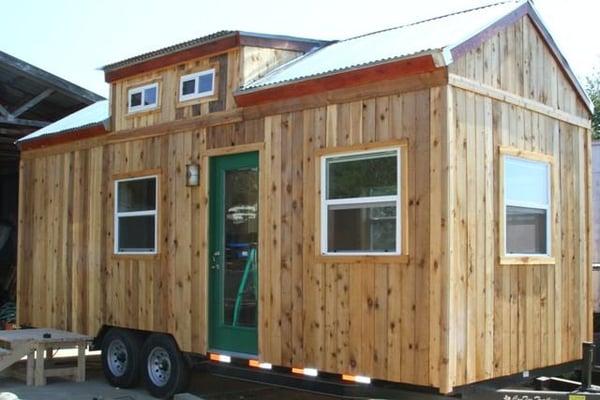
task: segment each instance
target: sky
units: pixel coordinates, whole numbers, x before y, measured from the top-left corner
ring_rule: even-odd
[[[347,0],[305,0],[290,2],[282,0],[219,0],[213,1],[195,0],[26,0],[12,1],[6,0],[0,26],[0,50],[5,52],[106,97],[109,91],[99,67],[129,57],[222,30],[239,30],[325,39],[341,39],[400,25],[494,2],[493,0],[376,0],[363,1]],[[543,20],[580,80],[600,68],[600,42],[597,28],[600,11],[600,0],[533,0]]]

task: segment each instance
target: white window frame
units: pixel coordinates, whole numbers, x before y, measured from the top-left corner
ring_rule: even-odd
[[[114,181],[114,233],[114,254],[121,255],[152,255],[158,253],[158,203],[159,199],[158,195],[159,189],[159,182],[158,175],[149,175],[145,176],[139,176],[130,178],[118,179]],[[119,221],[121,217],[134,217],[137,216],[154,216],[154,251],[119,251]],[[118,212],[119,183],[150,179],[155,179],[155,206],[154,210],[123,212]]]
[[[371,150],[343,152],[322,156],[320,169],[321,175],[321,254],[328,256],[397,256],[402,254],[402,243],[403,239],[402,234],[402,216],[403,212],[402,207],[402,182],[402,169],[403,165],[402,160],[402,146],[394,146],[396,147],[379,148]],[[328,207],[334,205],[379,204],[385,203],[396,203],[396,248],[394,252],[368,251],[345,251],[341,252],[337,251],[332,252],[328,251]],[[327,160],[347,156],[356,156],[377,153],[389,152],[395,150],[397,159],[397,192],[395,195],[362,197],[339,199],[327,199],[327,181],[328,177]]]
[[[551,216],[552,191],[551,186],[552,182],[551,177],[552,171],[550,162],[541,160],[535,160],[525,157],[521,157],[508,154],[503,154],[503,176],[504,182],[502,182],[503,187],[504,219],[504,235],[503,252],[505,257],[537,257],[535,256],[551,257],[552,253]],[[546,253],[508,253],[507,245],[508,237],[508,223],[507,212],[509,206],[537,209],[546,211]],[[506,179],[506,163],[507,159],[512,159],[518,161],[544,165],[546,168],[547,181],[546,186],[547,204],[523,201],[507,200]]]
[[[149,84],[129,89],[128,92],[128,113],[132,113],[154,109],[158,107],[159,99],[159,86],[157,82]],[[145,89],[156,88],[156,102],[148,105],[144,105],[145,101]],[[131,106],[131,96],[138,93],[141,93],[141,104],[138,106]]]
[[[214,67],[210,69],[182,76],[181,76],[180,80],[179,91],[180,95],[179,100],[182,102],[200,98],[214,95],[215,91],[215,87],[216,71]],[[199,89],[198,78],[207,75],[212,75],[212,88],[210,91],[198,92]],[[185,95],[183,93],[183,83],[191,80],[195,80],[195,90],[193,93]]]

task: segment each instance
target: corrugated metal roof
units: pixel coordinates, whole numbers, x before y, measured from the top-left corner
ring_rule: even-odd
[[[517,0],[498,3],[380,31],[336,42],[308,53],[287,63],[261,78],[246,85],[241,91],[246,91],[315,77],[419,55],[453,48],[475,35],[527,2],[526,0]]]
[[[100,67],[102,70],[106,71],[118,69],[126,66],[135,64],[154,58],[168,54],[184,50],[228,36],[237,34],[237,31],[230,31],[225,30],[177,44],[139,55]]]
[[[101,100],[82,109],[72,114],[30,134],[16,141],[19,143],[52,135],[65,133],[81,129],[106,122],[109,118],[109,100]]]

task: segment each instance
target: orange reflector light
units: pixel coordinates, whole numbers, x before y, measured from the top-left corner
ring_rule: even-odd
[[[263,369],[268,369],[268,370],[272,369],[272,364],[268,363],[262,363],[257,360],[249,360],[249,366]]]
[[[348,375],[344,374],[343,376],[342,374],[342,379],[348,381],[365,384],[370,384],[371,382],[371,378],[364,376],[362,376],[358,375],[359,376]]]
[[[226,355],[223,355],[212,353],[210,355],[210,360],[215,361],[223,362],[226,363],[230,363],[231,361],[231,357]]]
[[[292,373],[301,374],[308,376],[314,377],[318,376],[318,372],[316,369],[312,368],[292,368]]]

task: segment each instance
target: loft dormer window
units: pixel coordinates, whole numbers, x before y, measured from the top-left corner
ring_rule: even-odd
[[[215,79],[215,69],[210,69],[191,74],[182,76],[180,80],[180,101],[186,101],[214,95]]]
[[[156,108],[158,104],[158,83],[154,83],[142,86],[130,89],[128,93],[128,112],[130,113],[148,110]]]

